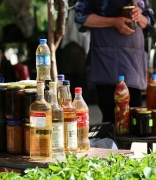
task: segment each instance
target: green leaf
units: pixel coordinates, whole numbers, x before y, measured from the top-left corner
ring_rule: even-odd
[[[144,171],[143,171],[145,178],[148,178],[146,179],[150,178],[152,170],[150,167],[148,167],[144,168]]]
[[[50,164],[49,163],[49,168],[53,171],[58,172],[62,169],[60,167]]]

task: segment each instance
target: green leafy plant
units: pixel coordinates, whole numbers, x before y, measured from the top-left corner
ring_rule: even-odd
[[[108,157],[101,157],[95,156],[90,159],[87,155],[79,158],[74,154],[70,155],[66,155],[66,161],[62,162],[58,160],[52,163],[48,164],[48,168],[38,168],[40,167],[32,168],[27,168],[23,177],[16,173],[12,172],[8,172],[8,171],[0,173],[0,179],[7,180],[156,180],[156,153],[152,152],[149,154],[144,153],[144,157],[140,160],[121,155],[122,154],[114,154],[110,153]]]

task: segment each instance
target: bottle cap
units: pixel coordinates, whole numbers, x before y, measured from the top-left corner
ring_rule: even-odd
[[[119,76],[118,79],[120,81],[124,81],[124,76]]]
[[[65,78],[66,77],[62,74],[59,74],[58,76],[58,80],[64,80]]]
[[[154,79],[156,79],[156,74],[151,74],[151,78]]]
[[[70,81],[68,80],[64,80],[63,83],[63,85],[70,85]]]
[[[49,82],[49,87],[56,87],[57,85],[57,83],[55,82]]]
[[[40,44],[46,44],[47,43],[47,39],[41,39],[39,40]]]
[[[82,88],[80,87],[76,87],[75,89],[75,93],[82,93]]]

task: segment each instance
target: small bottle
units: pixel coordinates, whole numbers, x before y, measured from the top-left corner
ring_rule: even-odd
[[[64,81],[63,82],[63,86],[60,87],[61,99],[61,107],[63,108],[64,116],[64,149],[65,153],[70,154],[70,152],[77,153],[77,124],[76,113],[76,109],[72,104],[70,90],[70,81],[66,80]]]
[[[89,150],[90,146],[90,142],[88,137],[89,129],[89,110],[87,105],[82,96],[82,88],[80,87],[76,87],[75,90],[75,96],[73,102],[74,107],[75,105],[76,111],[77,124],[78,132],[78,152],[84,152],[88,150]]]
[[[63,74],[59,74],[58,77],[57,89],[57,93],[58,103],[61,104],[60,90],[60,87],[63,86],[63,81],[65,80],[65,76]]]
[[[36,160],[42,160],[51,159],[52,157],[52,109],[50,104],[45,101],[44,96],[44,82],[40,81],[38,81],[37,84],[37,95],[36,99],[30,106],[30,158]]]
[[[36,79],[37,81],[41,81],[45,82],[45,80],[51,80],[50,70],[51,68],[50,51],[50,50],[47,44],[47,39],[40,39],[40,43],[37,48],[36,51],[36,63],[37,75]]]
[[[146,104],[147,108],[153,110],[151,109],[156,109],[156,101],[155,103],[156,99],[156,74],[152,74],[149,82],[147,87],[146,94],[147,95],[146,100]]]
[[[53,158],[59,158],[64,157],[64,126],[63,111],[62,107],[58,104],[57,97],[57,83],[55,82],[50,82],[49,85],[50,90],[49,92],[51,99],[49,99],[52,107],[52,125],[53,129],[52,140],[52,152]]]
[[[129,134],[130,130],[130,108],[129,106],[130,96],[128,88],[124,81],[124,76],[119,76],[119,82],[116,87],[114,94],[115,102],[115,125],[116,133],[119,135],[124,135]]]

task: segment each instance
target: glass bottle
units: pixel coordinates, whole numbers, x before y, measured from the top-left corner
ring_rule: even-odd
[[[53,80],[45,80],[45,85],[44,96],[46,101],[50,103],[49,96],[49,83]]]
[[[75,90],[75,96],[73,102],[74,107],[75,105],[76,111],[77,124],[78,132],[78,152],[84,152],[88,150],[89,150],[90,146],[90,142],[88,137],[89,129],[89,110],[87,105],[82,96],[82,88],[80,87],[76,87]]]
[[[70,154],[70,152],[77,153],[77,124],[76,113],[76,109],[72,104],[70,93],[70,81],[66,80],[64,81],[63,82],[63,86],[60,87],[61,99],[61,105],[63,109],[64,115],[64,149],[65,153]]]
[[[36,160],[42,160],[51,159],[52,157],[52,109],[50,104],[45,101],[44,96],[44,82],[40,81],[38,81],[37,84],[37,97],[35,101],[30,105],[30,158]]]
[[[63,81],[65,80],[65,76],[63,74],[59,74],[58,77],[57,89],[57,93],[58,103],[61,104],[60,90],[60,87],[63,86]]]
[[[47,44],[47,39],[40,39],[39,41],[40,43],[37,48],[36,51],[36,63],[37,75],[36,80],[39,81],[51,80],[50,70],[51,68],[50,51],[50,50]]]
[[[156,109],[156,101],[155,103],[156,99],[156,74],[152,74],[149,82],[147,87],[146,94],[147,94],[146,101],[146,105],[148,109]]]
[[[52,152],[53,158],[57,158],[64,157],[64,126],[63,111],[62,107],[58,104],[57,97],[57,83],[55,82],[51,82],[49,83],[49,87],[50,91],[49,92],[51,99],[49,99],[52,107],[52,125],[53,129],[52,140]]]
[[[129,134],[130,130],[130,108],[129,106],[130,96],[128,88],[124,81],[124,76],[119,76],[119,81],[117,85],[114,93],[115,105],[115,125],[116,133],[119,135],[124,135]]]

